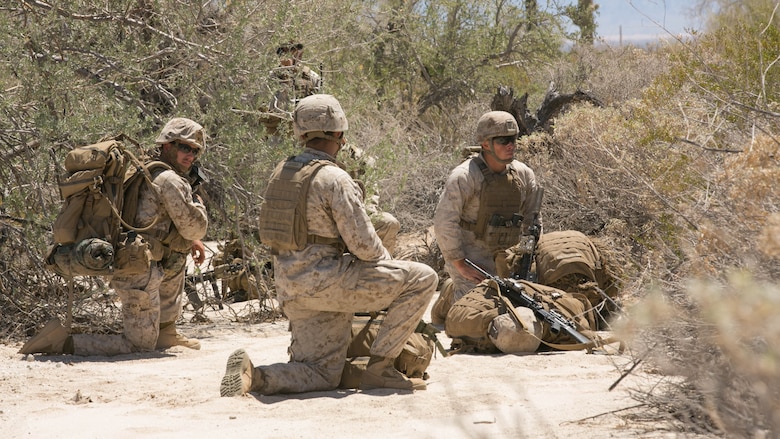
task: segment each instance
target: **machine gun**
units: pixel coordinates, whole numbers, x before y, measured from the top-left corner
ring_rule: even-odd
[[[532,213],[533,217],[527,235],[521,236],[521,246],[523,253],[517,272],[510,273],[513,279],[520,279],[535,282],[537,278],[536,273],[531,273],[531,268],[535,254],[535,249],[541,233],[541,228],[538,223],[544,190],[543,187],[539,187],[535,193],[532,202]]]
[[[243,270],[244,266],[240,264],[223,264],[215,267],[211,270],[203,272],[198,272],[191,274],[185,276],[184,290],[190,302],[196,310],[203,307],[204,303],[198,294],[197,287],[198,282],[204,284],[208,282],[210,285],[214,296],[217,301],[219,309],[223,309],[222,296],[217,284],[217,280],[221,279],[231,274],[238,274]]]
[[[500,290],[499,293],[509,299],[512,305],[517,306],[522,306],[531,309],[535,315],[548,324],[552,333],[557,334],[562,331],[581,344],[586,344],[593,345],[593,341],[577,331],[575,323],[569,320],[554,309],[546,310],[541,303],[528,295],[525,291],[525,287],[514,279],[510,279],[504,280],[487,272],[467,258],[464,262],[486,278],[496,282]]]

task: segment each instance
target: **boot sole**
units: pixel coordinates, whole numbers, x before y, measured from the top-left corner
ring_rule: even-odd
[[[250,390],[251,382],[251,375],[248,376],[247,384],[243,380],[245,370],[251,370],[253,366],[247,354],[243,349],[239,349],[231,354],[227,362],[225,375],[221,381],[220,390],[221,397],[231,397],[244,395]]]

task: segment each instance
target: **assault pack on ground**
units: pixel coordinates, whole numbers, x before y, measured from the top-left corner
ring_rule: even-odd
[[[137,209],[138,193],[141,184],[152,181],[151,171],[153,167],[171,168],[161,162],[152,162],[146,165],[129,150],[126,143],[130,143],[140,150],[138,143],[124,134],[95,144],[75,148],[68,153],[64,163],[65,173],[58,182],[63,202],[61,209],[53,225],[53,244],[50,248],[45,261],[47,267],[66,278],[77,276],[126,275],[141,273],[149,269],[151,257],[149,246],[139,234],[151,226],[141,229],[131,225]]]

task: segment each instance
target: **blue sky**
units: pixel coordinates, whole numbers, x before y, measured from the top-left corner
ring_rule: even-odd
[[[691,10],[696,0],[594,0],[599,6],[597,18],[597,35],[610,43],[619,43],[622,29],[622,42],[627,43],[641,43],[670,37],[662,27],[675,34],[684,34],[686,29],[694,29],[701,30],[703,23],[702,19],[692,16]]]

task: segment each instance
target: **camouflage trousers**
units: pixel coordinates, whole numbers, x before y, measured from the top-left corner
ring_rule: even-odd
[[[160,305],[160,322],[163,323],[175,322],[181,315],[186,269],[187,253],[182,253],[172,252],[168,259],[163,262],[164,277],[159,289]]]
[[[159,333],[160,313],[160,286],[163,279],[163,270],[154,262],[151,269],[148,273],[114,279],[110,282],[122,302],[123,333],[119,335],[103,334],[73,334],[73,341],[74,354],[84,356],[111,356],[140,351],[150,351],[155,349]]]
[[[289,350],[290,362],[257,367],[264,375],[264,387],[255,390],[262,394],[293,393],[335,389],[339,384],[344,366],[348,346],[351,340],[351,329],[354,312],[387,310],[387,315],[381,325],[375,341],[369,350],[372,356],[395,358],[400,354],[406,341],[417,326],[433,295],[438,281],[435,271],[425,264],[407,261],[393,260],[370,262],[355,260],[346,271],[337,274],[344,282],[336,282],[335,286],[322,291],[297,295],[283,303],[282,307],[289,320],[292,334]]]

